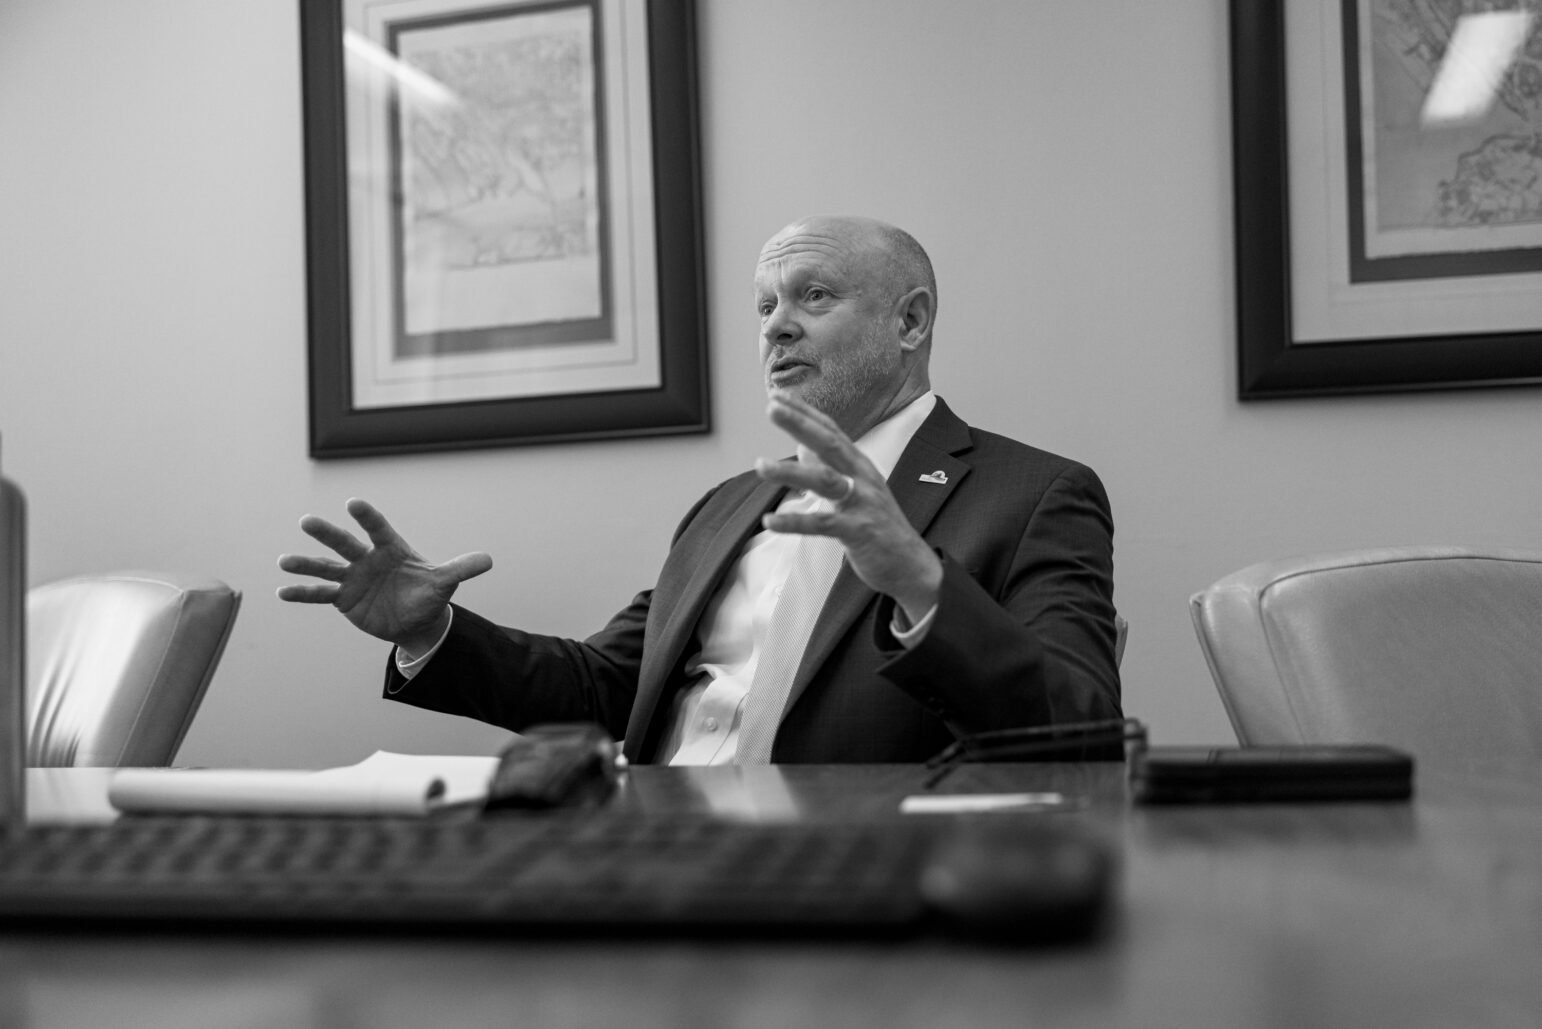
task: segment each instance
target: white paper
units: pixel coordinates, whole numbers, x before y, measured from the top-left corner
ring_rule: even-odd
[[[221,769],[127,768],[115,770],[109,783],[108,798],[113,807],[123,812],[286,814],[423,815],[446,805],[484,799],[497,762],[497,757],[408,755],[381,751],[354,765],[319,771]]]
[[[1001,794],[943,795],[913,795],[905,797],[900,804],[900,812],[907,814],[944,814],[1032,808],[1055,807],[1065,804],[1065,797],[1059,793],[1008,793]]]

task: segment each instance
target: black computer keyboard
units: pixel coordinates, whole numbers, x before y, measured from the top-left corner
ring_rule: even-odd
[[[916,881],[927,837],[908,826],[797,825],[530,815],[460,821],[199,817],[137,817],[109,825],[30,827],[0,840],[0,919],[381,924],[406,926],[605,927],[896,926],[916,921],[922,909]]]
[[[490,931],[502,933],[633,931],[687,933],[710,931],[792,932],[822,935],[846,931],[891,935],[937,923],[937,905],[923,887],[944,828],[935,822],[775,823],[640,818],[570,812],[451,820],[135,816],[105,825],[32,826],[0,835],[0,926],[37,923],[91,925],[122,923],[208,928],[356,927],[379,930]],[[1052,890],[1025,924],[1037,928],[1080,929],[1094,915],[1106,886],[1105,869],[1070,893]]]

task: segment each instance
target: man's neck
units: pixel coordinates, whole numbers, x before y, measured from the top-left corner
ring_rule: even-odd
[[[866,432],[855,442],[857,447],[873,464],[883,477],[887,479],[910,440],[935,407],[936,396],[928,391],[901,408]]]
[[[917,381],[911,381],[907,379],[891,397],[873,413],[852,419],[850,424],[846,424],[844,420],[837,420],[841,428],[853,441],[858,440],[878,426],[909,406],[930,390],[929,384],[924,377]]]

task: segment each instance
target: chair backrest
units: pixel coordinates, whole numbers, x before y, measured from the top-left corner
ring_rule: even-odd
[[[28,764],[34,766],[169,766],[197,710],[224,649],[239,608],[240,594],[216,579],[154,572],[124,572],[73,578],[33,587],[27,595],[27,660]]]
[[[1387,548],[1274,561],[1254,565],[1226,577],[1190,599],[1191,612],[1199,642],[1239,740],[1245,744],[1340,742],[1378,742],[1400,746],[1422,758],[1467,761],[1477,758],[1542,759],[1542,551],[1422,546]]]

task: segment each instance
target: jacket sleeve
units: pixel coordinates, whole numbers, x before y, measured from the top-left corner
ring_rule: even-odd
[[[1060,724],[1121,716],[1120,687],[1116,662],[1112,570],[1112,520],[1106,492],[1092,469],[1074,463],[1054,480],[1028,518],[1006,569],[972,569],[940,547],[944,575],[934,622],[914,649],[904,651],[888,631],[894,603],[885,597],[875,623],[876,644],[889,658],[879,673],[915,697],[959,734],[1035,725]]]
[[[408,681],[397,671],[394,658],[388,661],[385,697],[430,710],[470,717],[515,731],[544,722],[576,721],[597,722],[619,739],[624,734],[635,691],[651,590],[640,593],[599,632],[581,641],[499,626],[456,604],[452,628],[438,651],[417,675]]]
[[[498,625],[456,604],[451,630],[431,660],[409,681],[398,672],[393,655],[388,661],[384,694],[387,698],[438,712],[472,717],[516,732],[542,722],[579,721],[600,723],[616,739],[624,738],[637,687],[653,590],[638,593],[602,630],[582,640],[537,634]],[[676,541],[715,490],[696,502],[675,532]]]

